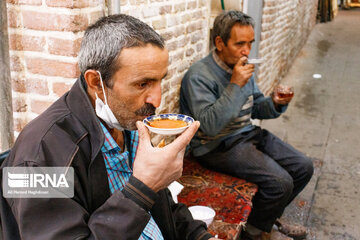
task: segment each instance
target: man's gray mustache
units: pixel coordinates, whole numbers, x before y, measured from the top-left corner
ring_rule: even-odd
[[[145,105],[136,111],[135,114],[141,116],[154,115],[155,113],[156,108],[151,104],[145,104]]]

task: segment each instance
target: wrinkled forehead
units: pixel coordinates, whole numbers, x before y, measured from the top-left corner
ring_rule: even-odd
[[[127,66],[147,64],[158,64],[163,62],[164,61],[168,61],[168,50],[165,48],[161,48],[157,46],[150,44],[145,44],[147,45],[127,48],[122,49],[118,58],[118,63],[122,66]]]
[[[165,48],[161,48],[148,44],[147,46],[135,47],[127,48],[123,49],[117,61],[119,66],[118,70],[115,74],[117,78],[127,79],[129,81],[135,81],[141,79],[153,79],[160,80],[166,75],[168,66],[168,50]]]
[[[236,42],[241,41],[252,41],[254,38],[254,30],[252,26],[250,25],[244,25],[236,24],[231,28],[230,37],[229,39],[231,39]]]

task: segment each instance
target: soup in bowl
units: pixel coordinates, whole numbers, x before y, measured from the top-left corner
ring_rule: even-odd
[[[181,114],[158,114],[160,115],[155,115],[148,117],[143,120],[143,122],[145,125],[151,132],[162,135],[174,135],[182,133],[187,128],[194,122],[194,119],[188,116]]]

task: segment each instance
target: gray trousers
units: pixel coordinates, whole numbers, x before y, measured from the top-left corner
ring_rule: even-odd
[[[253,208],[248,219],[248,223],[266,232],[270,232],[277,218],[281,216],[285,208],[303,189],[310,180],[313,174],[313,165],[311,160],[288,144],[266,130],[257,127],[252,131],[234,136],[226,140],[215,150],[203,156],[196,158],[202,165],[213,170],[229,174],[233,176],[241,178],[258,185],[258,191],[253,199]]]

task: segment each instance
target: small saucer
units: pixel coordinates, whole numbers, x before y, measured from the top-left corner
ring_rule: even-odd
[[[247,62],[249,64],[259,64],[264,62],[264,59],[263,59],[259,58],[261,59],[248,59]]]

